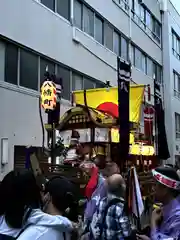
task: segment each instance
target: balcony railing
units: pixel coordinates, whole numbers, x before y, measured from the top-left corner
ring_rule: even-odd
[[[132,17],[134,20],[138,25],[139,26],[151,37],[160,44],[161,40],[161,37],[160,37],[151,29],[149,27],[144,21],[145,20],[143,20],[137,15],[133,9],[131,11],[132,13]]]
[[[180,99],[180,92],[174,89],[174,96]]]

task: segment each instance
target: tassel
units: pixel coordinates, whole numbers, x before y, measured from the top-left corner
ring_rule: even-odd
[[[150,85],[148,85],[148,101],[151,101],[151,92]]]

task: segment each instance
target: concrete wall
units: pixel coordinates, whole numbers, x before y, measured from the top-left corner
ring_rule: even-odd
[[[168,162],[175,163],[175,155],[180,155],[180,141],[176,139],[175,128],[175,112],[179,113],[180,115],[180,99],[176,97],[174,97],[174,83],[173,70],[180,74],[180,61],[173,55],[172,50],[172,27],[176,33],[180,36],[180,26],[179,24],[180,20],[180,16],[177,12],[175,8],[173,6],[170,1],[167,1],[167,8],[165,12],[164,11],[163,22],[163,61],[164,69],[163,73],[164,77],[164,94],[165,108],[165,112],[166,128],[169,146],[170,151],[171,155],[171,160],[170,158]],[[176,146],[178,146],[179,150],[176,149]]]
[[[0,176],[0,180],[4,174],[11,170],[13,168],[14,150],[14,145],[20,145],[25,146],[29,145],[36,146],[42,146],[42,133],[40,120],[39,109],[39,99],[37,95],[27,94],[27,92],[17,91],[17,89],[9,89],[5,84],[1,84],[0,91],[1,104],[0,107],[0,138],[8,138],[9,144],[9,163],[0,169],[1,173]],[[61,108],[62,115],[69,107],[66,103]],[[47,116],[42,110],[43,120],[44,124],[47,120]],[[46,138],[45,143],[46,145]]]

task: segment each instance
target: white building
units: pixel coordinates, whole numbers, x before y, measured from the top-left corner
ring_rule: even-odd
[[[132,0],[132,2],[125,0],[30,0],[0,0],[0,96],[1,100],[0,113],[0,136],[1,140],[4,138],[8,139],[8,163],[4,165],[1,164],[1,177],[14,166],[14,146],[23,146],[28,145],[41,146],[42,142],[42,135],[39,114],[38,98],[39,94],[40,84],[42,80],[46,65],[48,65],[50,72],[54,72],[63,79],[64,90],[63,93],[63,105],[61,109],[62,114],[69,107],[70,93],[72,89],[78,89],[98,87],[104,86],[105,80],[110,80],[111,85],[116,85],[117,78],[116,67],[116,54],[120,55],[123,59],[128,60],[128,42],[131,38],[131,60],[133,64],[132,77],[133,81],[137,83],[150,84],[153,90],[153,76],[156,75],[156,79],[161,80],[162,53],[161,46],[161,19],[160,6],[156,0]],[[174,30],[178,32],[178,24]],[[47,119],[44,115],[44,123]],[[132,11],[128,10],[132,7]]]
[[[164,99],[165,105],[166,129],[168,138],[169,148],[171,156],[170,162],[175,164],[175,160],[180,161],[180,16],[175,8],[170,1],[166,0],[164,6],[164,11],[162,15],[163,25],[163,63],[164,69],[163,73],[164,79],[163,77],[164,87]]]

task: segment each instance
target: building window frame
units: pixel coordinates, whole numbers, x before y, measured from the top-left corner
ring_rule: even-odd
[[[178,36],[178,34],[174,31],[173,27],[171,32],[172,34],[172,51],[174,56],[179,60],[180,60],[180,36]]]
[[[63,18],[64,19],[68,21],[69,22],[70,22],[71,16],[71,0],[65,0],[68,1],[69,7],[67,15],[68,15],[68,18],[65,17],[58,12],[58,0],[53,0],[54,7],[53,8],[53,9],[48,7],[45,3],[41,2],[44,0],[39,0],[40,3],[48,9],[53,12],[57,14]]]
[[[40,3],[47,8],[54,12],[56,12],[56,0],[52,0],[53,2],[53,6],[54,4],[53,9],[48,6],[44,3],[43,4],[43,0],[39,0]],[[50,0],[48,0],[48,1],[49,1]]]
[[[24,48],[20,48],[20,56],[19,73],[19,86],[21,87],[35,91],[38,91],[38,80],[39,82],[38,75],[38,55],[35,53]],[[37,82],[32,82],[32,85],[26,86],[28,85],[30,81],[27,81],[27,77],[24,76],[28,74],[26,74],[24,73],[28,71],[28,68],[30,72],[34,72],[34,73],[36,77],[35,79],[34,77],[28,80],[37,80]],[[22,59],[20,58],[23,58],[23,54],[26,59],[30,57],[30,58],[34,60],[32,61],[29,62],[33,64],[31,65],[36,68],[37,71],[34,71],[34,69],[30,71],[29,66],[31,66],[27,64],[27,61],[23,61],[21,62]],[[23,68],[27,69],[26,70],[25,72]],[[23,64],[20,63],[24,62],[23,63]],[[22,80],[21,78],[22,76]],[[34,84],[36,85],[33,85]]]
[[[174,70],[173,69],[173,73],[174,87],[174,96],[178,98],[179,100],[180,98],[180,74],[179,74]]]
[[[141,71],[148,76],[153,79],[155,77],[156,80],[161,84],[162,84],[162,67],[152,59],[145,53],[140,49],[133,44],[131,44],[131,48],[132,54],[131,56],[133,57],[132,61],[132,65],[136,66],[134,67]],[[140,58],[138,61],[139,66],[137,65],[136,61],[136,53],[138,53]],[[150,63],[151,65],[151,66],[149,65]]]
[[[175,113],[175,128],[176,140],[180,140],[180,114],[176,112]]]
[[[95,22],[94,25],[94,39],[101,44],[104,45],[104,20],[97,14],[95,14],[94,21]],[[96,29],[97,25],[96,22],[97,18],[100,22],[101,21],[102,25],[101,28],[102,26],[101,32],[102,30],[102,38],[100,42],[96,37]]]
[[[20,62],[19,53],[19,48],[18,46],[14,44],[9,41],[4,41],[5,45],[5,57],[4,62],[5,60],[5,66],[3,67],[5,67],[4,71],[5,69],[4,74],[4,82],[5,82],[14,86],[19,86],[19,60]],[[6,55],[7,57],[6,52],[7,46],[11,46],[16,49],[17,52],[15,53],[17,54],[16,59],[17,63],[16,61],[16,67],[14,69],[16,72],[16,82],[10,82],[6,80],[6,60],[7,62]],[[11,61],[12,59],[12,54],[11,56]]]
[[[72,71],[72,77],[71,82],[72,80],[71,87],[71,91],[81,90],[85,88],[84,87],[83,75],[75,71]],[[77,89],[76,87],[76,80],[78,80],[80,83],[81,87],[79,90],[79,86]]]
[[[74,0],[73,9],[74,7],[73,11],[74,15],[73,16],[73,22],[74,26],[83,31],[83,3],[82,2],[78,0]],[[75,9],[76,3],[78,3],[80,7],[80,13],[81,11],[80,20],[81,24],[80,22],[80,28],[75,22]]]
[[[0,82],[5,82],[5,60],[6,48],[6,44],[2,41],[0,39]]]

